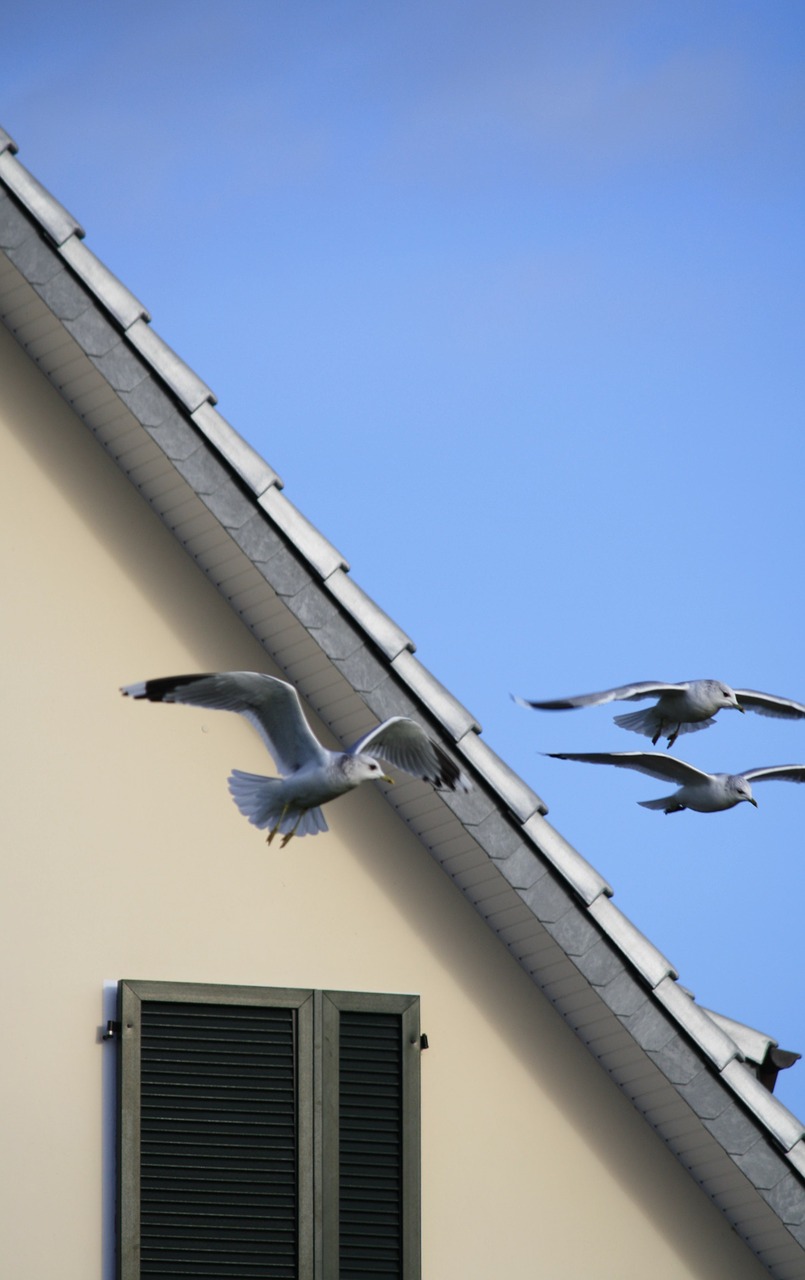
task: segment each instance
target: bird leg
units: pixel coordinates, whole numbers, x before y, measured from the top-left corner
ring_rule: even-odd
[[[270,845],[277,834],[281,824],[288,810],[288,804],[282,810],[276,823],[267,836],[267,843]],[[290,835],[283,840],[281,847],[284,847],[284,845],[290,837]],[[294,832],[297,827],[294,827]]]
[[[661,719],[659,722],[655,735],[651,738],[652,745],[656,746],[664,731],[665,725],[665,721]]]
[[[681,729],[681,723],[678,723],[674,731],[671,736],[669,736],[667,743],[667,750],[675,743]]]
[[[300,811],[299,815],[291,831],[285,835],[281,843],[281,848],[285,847],[296,832],[304,814],[304,810]]]

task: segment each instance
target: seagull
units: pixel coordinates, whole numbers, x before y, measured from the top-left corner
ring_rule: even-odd
[[[667,747],[671,747],[680,734],[702,730],[713,724],[715,715],[721,708],[732,708],[743,713],[748,710],[767,716],[795,719],[805,718],[805,705],[792,700],[747,689],[734,690],[728,685],[715,679],[701,679],[678,683],[649,681],[630,684],[599,692],[548,701],[533,701],[514,696],[514,701],[520,705],[542,710],[567,710],[603,704],[615,700],[638,700],[654,697],[659,698],[653,707],[614,717],[614,722],[623,728],[650,737],[654,746],[662,736],[667,736]]]
[[[123,687],[120,693],[136,699],[186,704],[241,713],[260,734],[283,778],[274,778],[233,770],[227,785],[240,812],[257,828],[269,830],[268,844],[281,832],[283,848],[293,836],[313,835],[328,830],[320,806],[369,780],[393,782],[377,761],[383,760],[442,789],[470,791],[470,783],[460,768],[422,727],[408,717],[393,717],[376,726],[345,751],[330,751],[319,742],[305,719],[296,689],[285,681],[266,674],[250,672],[227,672],[157,678]]]
[[[678,790],[669,796],[637,803],[649,809],[661,810],[668,814],[688,809],[700,812],[716,812],[732,808],[743,800],[758,808],[750,783],[775,779],[801,783],[805,781],[805,764],[770,766],[749,769],[737,774],[709,774],[683,761],[655,752],[616,752],[612,753],[545,753],[553,758],[628,768],[662,779],[681,784]]]

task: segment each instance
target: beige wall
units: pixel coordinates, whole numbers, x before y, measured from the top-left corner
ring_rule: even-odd
[[[545,1277],[742,1279],[765,1274],[378,794],[366,788],[328,807],[331,833],[272,850],[235,810],[225,787],[229,767],[271,771],[257,737],[235,716],[130,702],[117,694],[119,684],[176,671],[267,667],[264,653],[4,330],[0,329],[0,486],[3,516],[3,876],[2,905],[4,1076],[3,1175],[0,1274],[20,1280],[86,1280],[101,1274],[101,1063],[111,1047],[98,1043],[102,980],[117,977],[418,992],[430,1048],[423,1058],[423,1275],[429,1280]]]

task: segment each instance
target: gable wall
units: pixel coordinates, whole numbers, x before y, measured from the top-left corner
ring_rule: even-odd
[[[436,1278],[539,1275],[617,1277],[754,1277],[765,1273],[387,805],[367,787],[327,808],[331,834],[270,850],[229,801],[224,780],[230,766],[265,772],[271,767],[256,736],[237,717],[130,702],[115,692],[120,684],[155,675],[230,667],[270,669],[265,653],[5,331],[0,329],[0,490],[6,533],[2,543],[5,618],[4,703],[5,853],[2,938],[6,982],[2,1026],[13,1029],[7,1096],[14,1098],[12,1124],[4,1145],[6,1238],[15,1277],[100,1275],[102,1057],[113,1049],[98,1042],[102,981],[119,977],[417,992],[422,997],[422,1025],[432,1045],[423,1058],[423,1275]]]

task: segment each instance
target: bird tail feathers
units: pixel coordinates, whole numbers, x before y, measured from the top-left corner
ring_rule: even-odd
[[[653,737],[658,727],[658,722],[654,713],[654,708],[645,709],[615,716],[613,721],[621,728]]]
[[[684,811],[687,806],[679,801],[678,802],[673,795],[647,801],[639,801],[638,804],[645,808],[657,811],[663,811],[666,815],[673,813]]]
[[[229,789],[235,803],[243,815],[257,828],[276,830],[283,835],[293,831],[296,837],[315,834],[328,830],[328,826],[320,808],[316,807],[302,811],[284,798],[283,793],[287,788],[287,783],[279,779],[233,770],[228,781]]]
[[[686,733],[695,732],[706,728],[715,723],[713,718],[697,721],[688,721],[680,724],[670,721],[663,721],[656,715],[656,708],[650,707],[645,709],[615,716],[613,721],[620,727],[653,738],[661,728],[661,736],[665,736],[676,729],[676,736]]]

